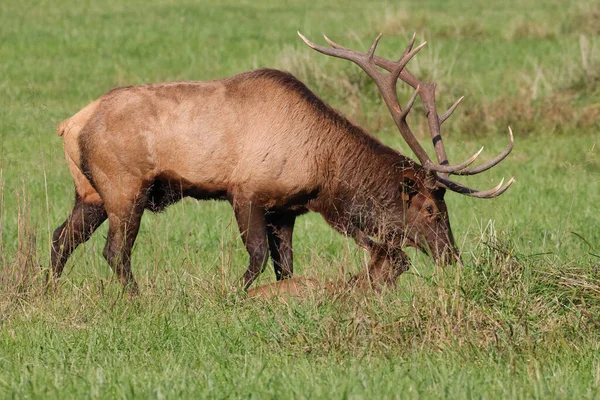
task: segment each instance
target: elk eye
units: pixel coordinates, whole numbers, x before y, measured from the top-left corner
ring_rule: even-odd
[[[432,205],[428,205],[425,207],[427,212],[429,215],[433,215],[434,213],[434,209]]]

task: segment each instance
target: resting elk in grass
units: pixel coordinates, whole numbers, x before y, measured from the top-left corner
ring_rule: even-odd
[[[472,175],[489,169],[506,157],[513,147],[512,132],[507,149],[484,165],[470,167],[480,152],[465,162],[455,165],[448,164],[439,126],[452,114],[460,99],[444,115],[438,115],[435,103],[435,84],[421,82],[404,67],[425,43],[413,49],[414,37],[399,61],[395,62],[373,55],[381,34],[367,53],[360,53],[340,46],[326,38],[331,47],[317,45],[300,35],[310,47],[324,54],[352,61],[360,66],[376,83],[402,136],[416,155],[420,164],[386,146],[325,103],[291,74],[264,68],[216,81],[162,83],[113,89],[58,126],[58,135],[63,137],[65,154],[76,188],[74,207],[66,221],[54,232],[51,252],[52,276],[58,279],[72,251],[82,243],[108,218],[109,228],[104,256],[123,284],[134,292],[138,289],[131,270],[131,254],[144,210],[159,211],[186,196],[198,199],[221,199],[231,202],[250,263],[242,278],[244,287],[248,288],[265,267],[270,253],[278,281],[293,274],[292,233],[296,217],[310,210],[319,213],[336,230],[355,239],[357,243],[371,253],[372,260],[364,274],[370,284],[392,284],[409,265],[403,246],[413,246],[431,254],[435,261],[450,262],[459,258],[452,234],[444,197],[447,190],[474,197],[491,198],[502,194],[514,180],[486,191],[474,190],[449,179],[449,175]],[[409,128],[406,118],[418,94],[423,102],[438,161],[432,162]],[[404,110],[399,106],[396,84],[399,79],[416,89]]]

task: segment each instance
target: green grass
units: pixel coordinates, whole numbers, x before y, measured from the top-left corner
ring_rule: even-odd
[[[232,398],[600,398],[600,142],[600,3],[525,0],[493,3],[428,0],[417,2],[280,2],[266,1],[178,2],[166,0],[116,2],[26,1],[0,3],[0,358],[0,396],[10,398]],[[440,110],[462,95],[468,96],[445,127],[445,142],[452,160],[461,160],[485,144],[484,159],[505,147],[507,124],[515,131],[515,149],[508,159],[485,175],[464,180],[482,188],[514,173],[518,181],[501,198],[485,201],[447,194],[453,229],[465,261],[465,267],[435,268],[429,259],[410,251],[414,267],[399,279],[397,288],[379,294],[363,293],[286,302],[249,300],[233,287],[245,269],[246,257],[228,203],[183,201],[159,215],[145,214],[134,252],[134,269],[142,295],[128,301],[101,255],[106,225],[72,256],[56,294],[43,294],[41,277],[49,262],[49,236],[68,214],[73,202],[73,186],[54,127],[112,87],[150,82],[218,78],[260,66],[290,69],[326,100],[392,146],[408,154],[373,85],[356,66],[312,52],[296,36],[297,29],[322,44],[321,32],[349,47],[367,49],[377,32],[385,32],[378,52],[396,58],[414,30],[428,45],[408,66],[421,77],[437,80]],[[297,275],[333,279],[358,271],[365,263],[365,255],[349,240],[332,231],[316,214],[299,218],[294,238]],[[409,121],[430,151],[422,110],[417,105]],[[272,281],[274,273],[266,271],[260,282]],[[401,88],[403,103],[409,97],[408,88]]]

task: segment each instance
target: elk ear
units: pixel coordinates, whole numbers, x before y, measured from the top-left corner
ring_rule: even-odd
[[[418,193],[417,185],[415,180],[408,178],[404,177],[401,188],[402,190],[402,200],[410,203],[410,202],[414,196]]]

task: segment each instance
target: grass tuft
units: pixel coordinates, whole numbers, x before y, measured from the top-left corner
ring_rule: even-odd
[[[33,225],[31,217],[31,207],[25,185],[22,188],[17,194],[17,239],[16,237],[17,248],[12,259],[3,258],[1,266],[0,279],[0,292],[4,298],[26,297],[35,293],[39,293],[41,287],[39,284],[40,280],[41,268],[38,256],[38,247],[36,241],[36,237],[38,233],[38,229]],[[0,213],[3,211],[0,206]]]
[[[583,1],[577,3],[577,7],[578,7],[572,20],[572,27],[575,33],[576,32],[593,36],[596,36],[600,34],[600,9],[597,1]]]
[[[600,105],[597,1],[546,3],[528,1],[466,4],[455,0],[385,5],[357,2],[276,3],[271,1],[178,3],[159,0],[102,3],[101,7],[69,0],[61,4],[1,2],[0,125],[0,398],[467,398],[598,398],[600,394],[600,240],[596,220],[600,196],[598,140]],[[477,177],[457,178],[481,188],[515,173],[517,181],[500,199],[484,201],[448,193],[445,198],[464,264],[440,269],[427,257],[409,251],[413,264],[395,288],[376,293],[357,290],[286,301],[250,300],[237,286],[248,259],[227,203],[183,201],[159,215],[145,215],[133,254],[133,269],[142,294],[128,299],[101,255],[108,227],[104,226],[71,256],[56,292],[44,293],[43,269],[48,265],[50,232],[66,218],[72,206],[73,185],[54,126],[113,86],[186,79],[211,79],[262,66],[290,70],[323,99],[392,146],[409,154],[370,80],[356,65],[316,54],[297,39],[297,29],[322,44],[321,32],[346,46],[366,51],[378,32],[385,33],[377,54],[397,59],[413,32],[428,44],[407,67],[421,78],[437,80],[438,109],[441,113],[463,94],[467,97],[443,129],[450,160],[458,160],[485,143],[484,159],[505,147],[507,124],[515,131],[515,150],[501,165]],[[298,219],[294,233],[295,274],[324,281],[343,279],[360,271],[367,262],[363,251],[327,226],[320,216],[309,214]],[[422,106],[418,101],[409,117],[410,126],[426,147],[431,145]],[[412,90],[399,84],[400,104],[407,102]],[[258,283],[274,280],[270,266]]]

